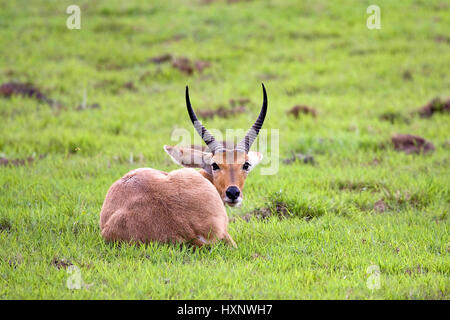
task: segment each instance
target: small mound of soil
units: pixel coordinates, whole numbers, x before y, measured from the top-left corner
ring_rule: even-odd
[[[215,110],[208,109],[200,110],[198,112],[200,117],[206,119],[213,118],[217,116],[221,118],[227,118],[231,116],[235,116],[243,113],[246,112],[246,108],[243,106],[236,107],[232,108],[226,108],[222,106]]]
[[[212,65],[207,61],[198,60],[193,63],[191,60],[185,57],[178,57],[180,58],[176,58],[172,59],[172,67],[177,69],[183,73],[187,75],[191,75],[196,71],[200,73],[202,73],[204,69],[209,67]]]
[[[55,256],[51,262],[52,265],[59,269],[64,269],[68,268],[68,267],[73,265],[72,262],[68,261],[64,259],[60,259],[56,257]]]
[[[317,117],[317,110],[311,107],[304,105],[298,105],[294,106],[289,110],[287,112],[288,115],[292,115],[296,118],[299,118],[300,114],[308,114],[314,116],[312,117]]]
[[[429,271],[421,266],[423,265],[419,265],[419,263],[416,267],[406,268],[404,269],[406,274],[410,276],[416,274],[425,274]]]
[[[440,98],[436,97],[418,110],[416,112],[423,118],[428,118],[432,117],[435,113],[446,113],[450,112],[450,98],[445,101],[441,100]]]
[[[391,140],[394,145],[395,150],[398,151],[404,152],[407,154],[419,154],[423,153],[424,154],[429,153],[434,151],[435,149],[434,145],[430,142],[421,137],[407,134],[396,134],[391,137]]]
[[[11,82],[9,83],[5,83],[0,86],[0,95],[8,98],[14,95],[20,95],[26,97],[34,98],[40,101],[48,102],[48,98],[38,89],[32,85],[28,83],[17,83]]]
[[[163,54],[165,55],[157,56],[153,57],[148,59],[148,61],[156,64],[161,64],[165,62],[168,62],[172,60],[172,55],[170,54]]]
[[[130,82],[126,82],[123,86],[124,89],[131,91],[136,91],[137,89],[132,81],[128,81]]]
[[[31,84],[27,83],[23,83],[9,82],[10,83],[5,83],[0,86],[0,96],[4,97],[9,98],[14,95],[26,97],[33,98],[41,102],[49,104],[52,108],[59,109],[65,108],[60,102],[50,99],[45,95],[41,91]]]
[[[204,69],[209,68],[212,64],[208,61],[200,60],[192,61],[186,57],[174,57],[170,54],[162,54],[164,55],[157,56],[147,59],[147,62],[158,64],[162,64],[167,62],[171,62],[172,67],[187,75],[191,75],[194,74],[194,71],[202,73]]]
[[[403,72],[402,77],[405,81],[409,81],[413,80],[413,75],[411,71],[407,70]]]
[[[251,102],[249,98],[237,98],[233,99],[230,99],[229,102],[232,107],[241,106],[245,106]]]
[[[203,118],[207,119],[209,118],[213,118],[217,116],[221,118],[227,118],[231,116],[236,116],[243,113],[247,111],[245,106],[250,103],[250,99],[246,98],[238,98],[234,99],[230,99],[229,101],[231,108],[227,108],[221,105],[218,109],[212,110],[214,109],[209,109],[199,110],[199,115]]]
[[[172,67],[175,68],[188,75],[192,75],[194,71],[194,69],[192,65],[190,60],[187,58],[177,58],[172,61]]]
[[[241,217],[241,218],[247,222],[249,222],[250,221],[252,217],[259,220],[263,220],[273,215],[277,216],[281,219],[289,217],[290,215],[287,204],[283,202],[279,201],[278,201],[274,203],[272,208],[266,207],[256,209],[249,213],[248,213]]]
[[[207,119],[214,118],[215,114],[216,116],[216,112],[215,110],[207,109],[203,109],[198,111],[198,115],[203,119]]]
[[[0,166],[10,166],[8,165],[16,166],[22,166],[26,164],[32,163],[34,160],[34,158],[33,157],[29,157],[22,159],[19,158],[15,159],[8,159],[4,157],[0,157]]]

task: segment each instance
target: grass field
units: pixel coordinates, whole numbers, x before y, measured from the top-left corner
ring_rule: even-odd
[[[0,157],[7,159],[0,169],[0,298],[8,299],[450,299],[449,209],[450,205],[450,115],[438,113],[427,119],[410,114],[435,97],[448,98],[450,91],[450,5],[444,1],[251,1],[75,1],[1,1],[0,6],[0,85],[7,82],[31,83],[55,102],[50,104],[25,96],[0,97]],[[279,130],[279,169],[277,175],[261,175],[257,169],[247,179],[244,202],[241,208],[226,210],[233,219],[228,230],[238,245],[235,251],[222,244],[196,251],[187,246],[153,244],[142,246],[105,244],[99,233],[99,212],[109,185],[133,168],[144,167],[168,170],[177,169],[161,147],[171,143],[171,131],[180,127],[194,132],[185,110],[184,87],[189,84],[193,108],[200,110],[229,106],[229,99],[249,98],[245,113],[226,118],[216,117],[202,121],[209,129],[248,128],[255,119],[262,103],[261,81],[266,85],[270,108],[263,128]],[[426,154],[406,154],[395,150],[390,137],[396,133],[420,135],[434,144],[436,151]],[[210,65],[202,70],[178,70],[171,62],[155,63],[148,59],[168,55]],[[68,30],[66,8],[73,3],[81,7],[81,30]],[[381,30],[368,30],[366,9],[371,3],[381,7]],[[86,286],[78,290],[66,288],[70,264],[78,267]],[[317,109],[317,117],[301,114],[298,119],[286,113],[293,105],[306,105]],[[282,161],[294,152],[314,156],[314,164],[297,161],[288,165]],[[239,218],[266,206],[274,212],[269,218],[244,220]],[[378,277],[380,288],[366,286],[370,277]],[[276,214],[280,205],[290,213],[286,219]],[[367,272],[369,267],[379,268],[378,276]]]

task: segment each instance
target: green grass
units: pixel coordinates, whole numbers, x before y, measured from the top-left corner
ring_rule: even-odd
[[[447,98],[450,90],[450,52],[449,44],[450,6],[443,1],[380,1],[382,30],[366,29],[366,9],[372,1],[245,1],[234,3],[219,0],[205,5],[201,0],[152,2],[130,1],[72,1],[1,1],[0,22],[0,84],[9,81],[31,82],[51,98],[60,101],[65,108],[56,108],[25,97],[0,98],[0,155],[12,159],[34,156],[37,160],[25,166],[0,166],[0,298],[5,299],[179,299],[450,299],[449,219],[450,181],[450,116],[441,114],[425,120],[408,114],[436,96]],[[162,145],[175,143],[169,139],[174,128],[185,128],[193,131],[184,106],[184,85],[189,84],[194,109],[217,108],[232,98],[247,97],[251,99],[247,113],[233,118],[204,120],[209,128],[248,128],[258,114],[262,98],[260,83],[266,84],[270,107],[264,128],[280,130],[279,160],[290,157],[293,151],[314,155],[316,164],[282,164],[275,176],[262,176],[257,169],[247,179],[244,204],[240,209],[226,209],[232,218],[263,207],[276,208],[276,203],[283,202],[290,214],[288,218],[244,221],[237,218],[228,228],[238,247],[235,251],[221,244],[195,251],[185,246],[152,244],[144,246],[106,245],[99,234],[99,212],[108,187],[130,169],[146,166],[168,171],[177,168],[163,151]],[[437,150],[431,155],[407,155],[395,151],[389,140],[393,133],[413,133],[433,142]],[[158,65],[146,62],[150,57],[166,54],[211,62],[211,67],[189,76],[171,67],[170,63]],[[55,261],[77,265],[88,288],[70,290],[66,287],[67,269],[55,267]],[[82,9],[81,30],[67,30],[65,8],[77,3]],[[319,116],[288,117],[285,112],[297,103],[316,107]],[[372,291],[366,285],[369,265],[380,267],[380,288]],[[88,104],[98,103],[102,108],[76,111],[86,91]],[[378,118],[388,112],[396,112],[409,121],[383,121]],[[388,209],[382,213],[374,211],[374,203],[382,199]],[[136,90],[128,90],[124,85],[132,81]]]

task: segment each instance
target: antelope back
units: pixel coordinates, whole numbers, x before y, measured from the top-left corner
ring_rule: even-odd
[[[107,194],[101,211],[100,222],[103,238],[112,241],[116,240],[142,242],[156,241],[161,242],[191,242],[196,245],[202,245],[222,239],[234,245],[227,232],[228,218],[222,201],[213,185],[199,173],[193,169],[184,168],[168,173],[153,169],[146,168],[131,171],[111,186]]]

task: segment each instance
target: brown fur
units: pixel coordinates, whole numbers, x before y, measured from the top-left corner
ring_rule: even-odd
[[[190,242],[194,245],[199,246],[213,243],[218,240],[223,240],[231,246],[237,246],[227,232],[228,218],[223,202],[213,185],[198,172],[193,169],[184,168],[168,173],[148,168],[131,171],[111,186],[104,201],[100,216],[101,235],[108,241],[128,241],[144,243],[154,241],[165,243]]]

